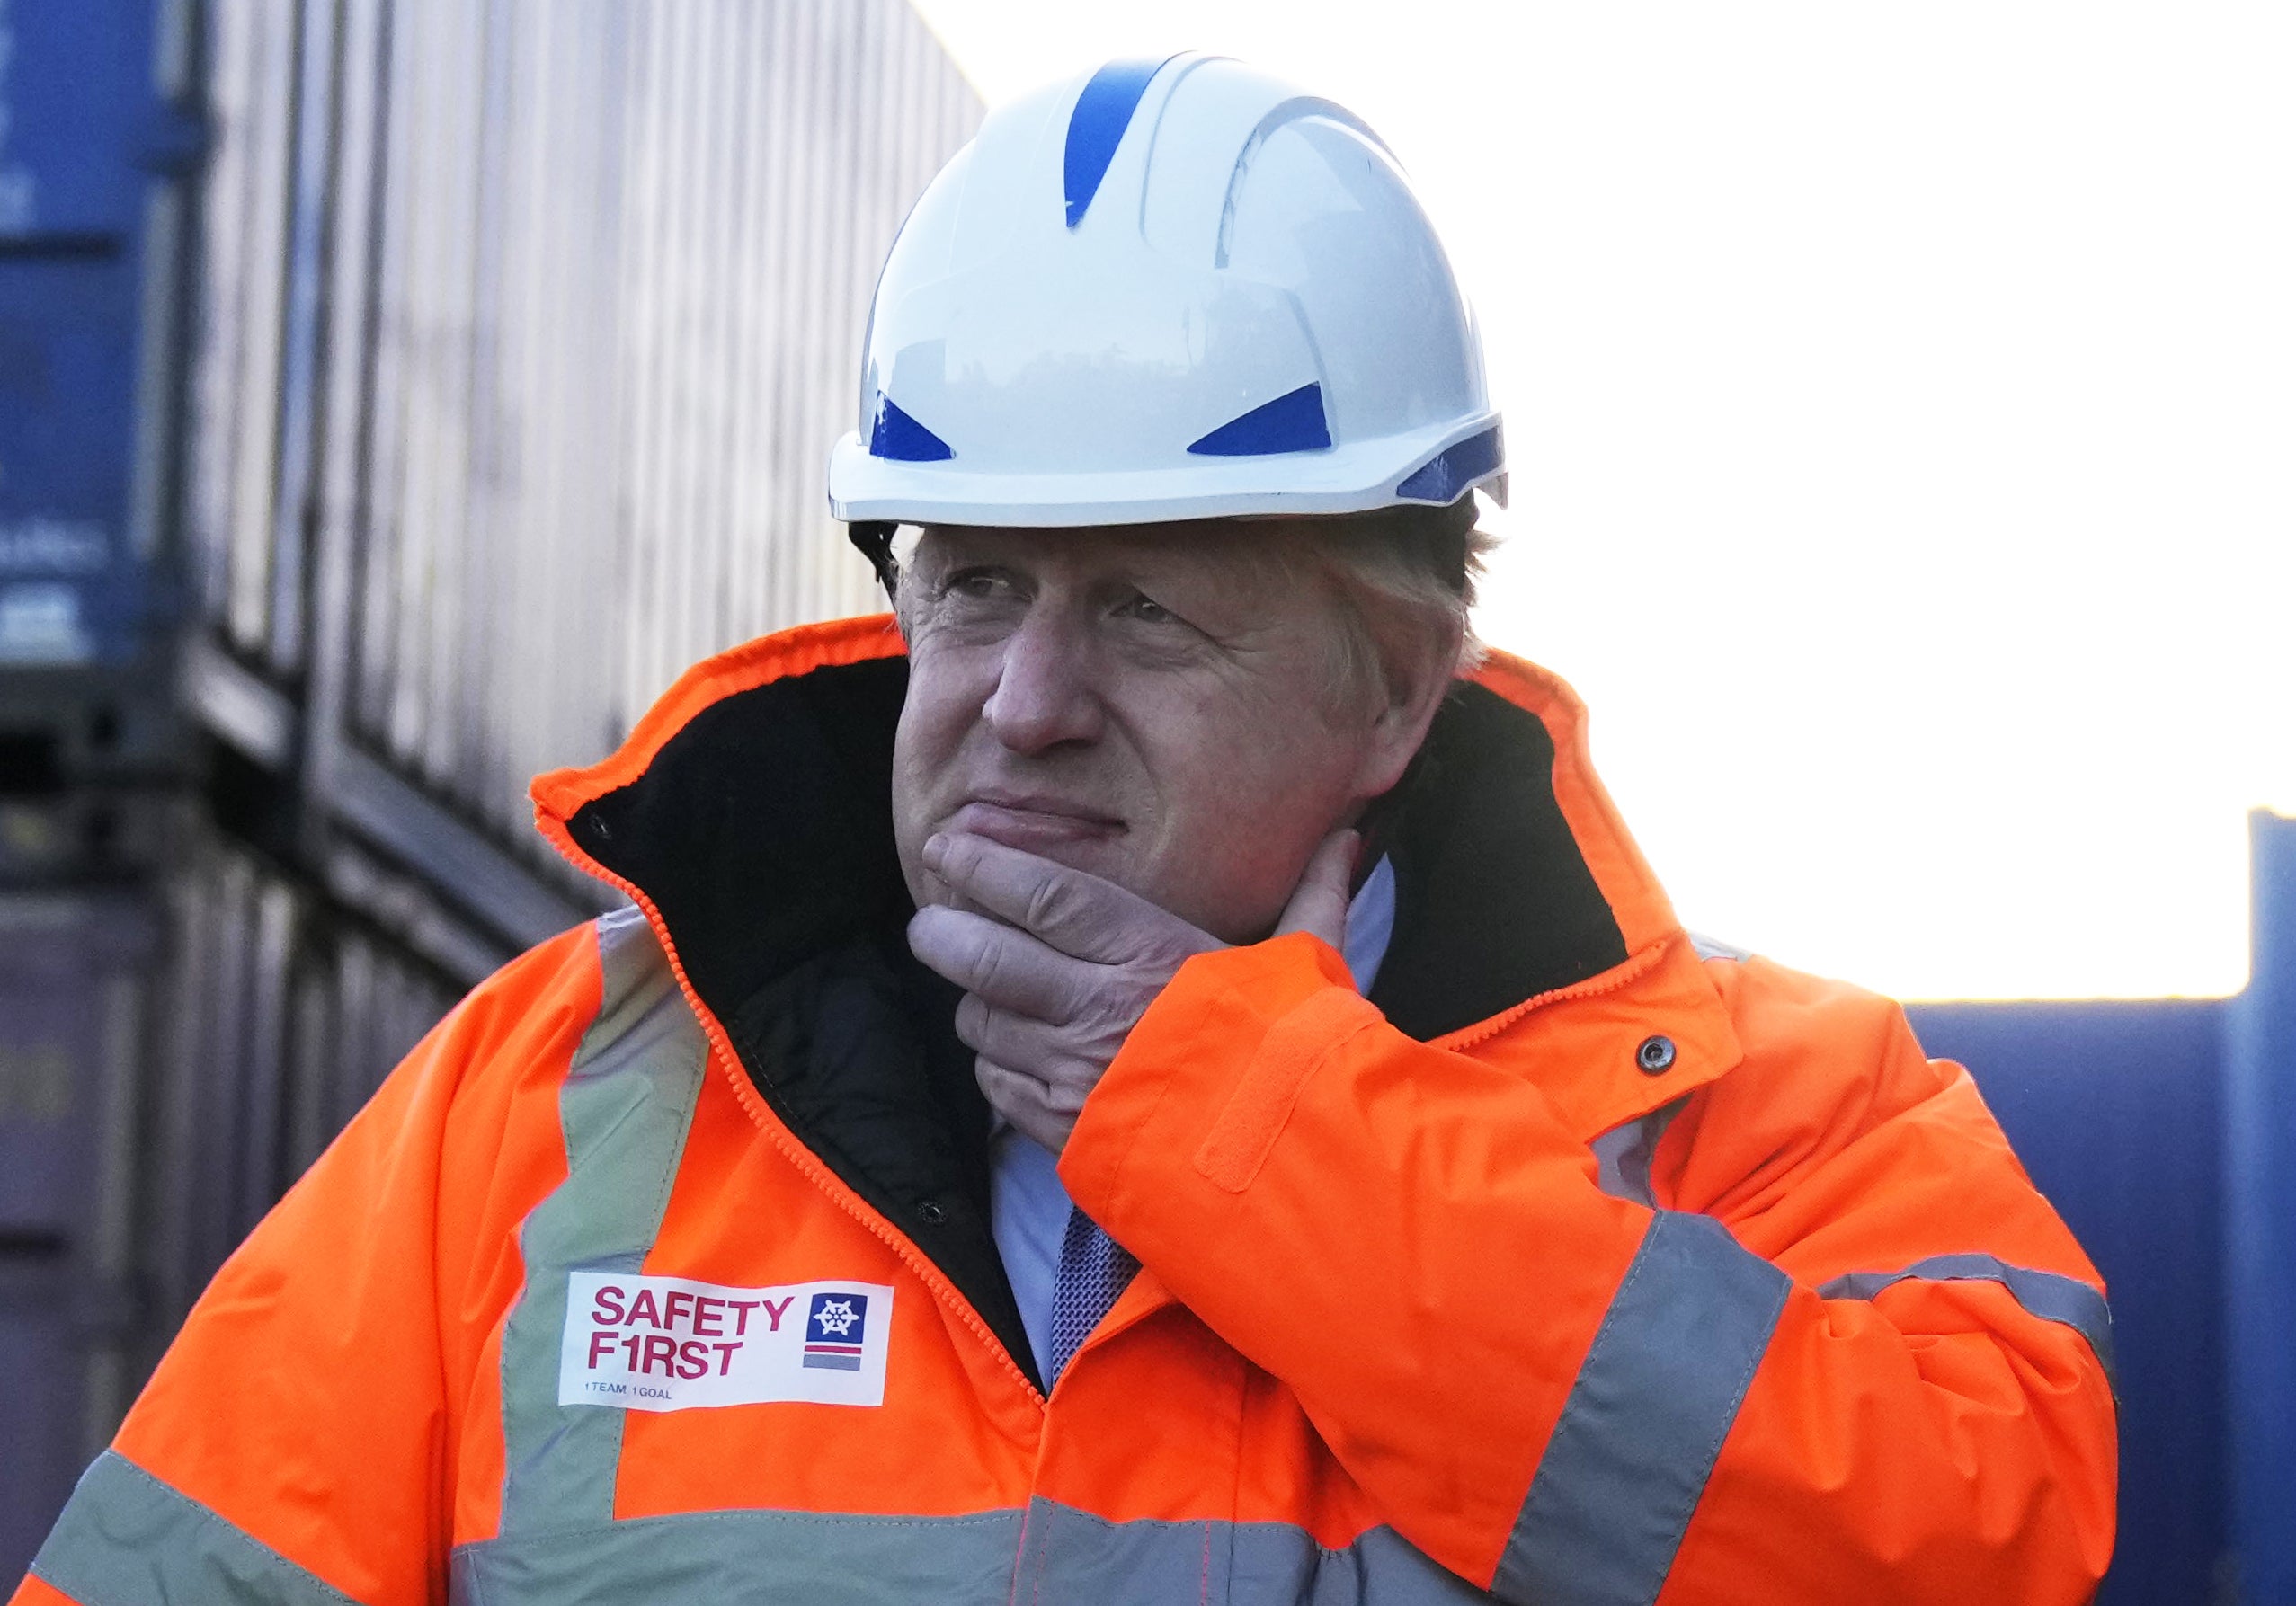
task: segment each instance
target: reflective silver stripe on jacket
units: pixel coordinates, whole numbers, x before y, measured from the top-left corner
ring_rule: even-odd
[[[106,1451],[90,1466],[32,1564],[31,1572],[58,1590],[92,1606],[168,1606],[172,1602],[227,1602],[253,1606],[357,1606],[347,1595],[116,1452]]]
[[[1872,1300],[1883,1290],[1903,1281],[1986,1281],[2004,1286],[2028,1314],[2072,1327],[2088,1342],[2117,1394],[2117,1381],[2110,1309],[2102,1292],[2072,1277],[2012,1265],[1984,1253],[1961,1253],[1927,1257],[1899,1271],[1855,1273],[1832,1279],[1817,1290],[1822,1298]]]
[[[1649,1606],[1658,1594],[1792,1288],[1791,1280],[1774,1265],[1740,1247],[1721,1224],[1703,1216],[1660,1210],[1613,1300],[1568,1396],[1498,1568],[1492,1593],[1518,1606]]]
[[[595,922],[604,981],[600,1011],[574,1055],[558,1099],[569,1172],[564,1183],[530,1213],[519,1234],[526,1284],[505,1325],[500,1357],[506,1470],[499,1529],[504,1537],[611,1519],[625,1415],[618,1409],[557,1405],[558,1357],[571,1271],[636,1273],[659,1231],[707,1067],[707,1043],[642,913],[630,909]]]
[[[1597,1185],[1606,1194],[1657,1208],[1649,1176],[1653,1155],[1665,1131],[1687,1103],[1687,1096],[1603,1133],[1589,1144],[1598,1164]]]
[[[707,1512],[641,1519],[472,1544],[454,1555],[453,1600],[491,1606],[540,1606],[576,1601],[645,1601],[649,1606],[710,1606],[734,1600],[803,1601],[809,1606],[875,1606],[908,1600],[953,1606],[1438,1606],[1488,1601],[1488,1595],[1436,1565],[1388,1529],[1375,1529],[1344,1548],[1323,1548],[1308,1531],[1288,1524],[1164,1521],[1109,1522],[1041,1498],[1026,1509],[937,1518],[753,1511]]]

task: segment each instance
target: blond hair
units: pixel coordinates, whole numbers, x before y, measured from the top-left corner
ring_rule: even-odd
[[[1478,668],[1488,651],[1473,630],[1472,614],[1486,556],[1497,545],[1496,537],[1478,528],[1472,494],[1446,508],[1392,507],[1356,514],[1264,520],[1275,537],[1259,549],[1291,584],[1312,580],[1327,586],[1341,616],[1327,684],[1330,702],[1339,709],[1366,706],[1424,672],[1454,676]]]

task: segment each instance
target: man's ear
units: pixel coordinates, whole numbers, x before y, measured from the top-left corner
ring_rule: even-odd
[[[1464,645],[1464,629],[1455,624],[1444,639],[1423,639],[1389,657],[1382,680],[1384,701],[1374,715],[1358,781],[1358,794],[1366,798],[1381,796],[1398,784],[1423,743],[1432,721],[1453,684]]]

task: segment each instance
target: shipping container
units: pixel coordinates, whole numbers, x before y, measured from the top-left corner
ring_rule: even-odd
[[[825,515],[824,458],[852,414],[871,278],[911,202],[979,121],[981,105],[903,0],[0,0],[0,1362],[14,1383],[0,1408],[0,1576],[20,1563],[217,1266],[463,991],[514,953],[616,901],[557,864],[531,832],[523,786],[535,770],[601,757],[687,661],[771,627],[872,607],[870,573]]]
[[[513,953],[616,901],[559,864],[531,831],[524,784],[537,770],[601,756],[688,661],[771,627],[870,608],[873,578],[825,512],[824,458],[856,409],[858,357],[875,270],[917,193],[979,121],[980,102],[903,0],[204,0],[192,41],[206,128],[181,501],[196,606],[181,661],[182,699],[212,742],[204,792],[214,829],[190,830],[165,881],[173,954],[154,1131],[158,1310],[177,1317],[213,1264],[456,994]]]
[[[442,918],[422,890],[405,883],[363,889],[369,907],[397,906],[403,918],[395,930],[350,910],[343,899],[217,833],[189,846],[184,865],[167,881],[164,911],[167,959],[148,1055],[152,1071],[137,1207],[142,1283],[148,1296],[147,1333],[157,1339],[173,1331],[217,1267],[467,985],[485,958],[475,950],[460,961],[418,924]],[[422,956],[423,945],[440,950],[447,963]]]
[[[915,195],[979,121],[980,103],[903,0],[209,0],[205,41],[213,144],[204,197],[187,510],[204,626],[190,671],[194,703],[210,728],[289,780],[299,851],[316,861],[343,835],[431,883],[510,949],[600,906],[532,835],[523,786],[533,772],[604,753],[688,662],[767,629],[871,608],[873,580],[825,512],[824,459],[857,410],[859,351],[875,271]]]
[[[0,1457],[0,1576],[11,1587],[29,1565],[58,1509],[103,1436],[92,1436],[88,1399],[91,1380],[103,1366],[70,1315],[69,1282],[59,1267],[10,1256],[0,1260],[0,1372],[9,1379],[9,1398],[0,1415],[5,1447]]]
[[[149,998],[159,936],[152,908],[129,892],[0,893],[0,1370],[8,1381],[0,1424],[0,1577],[29,1560],[47,1518],[124,1411],[145,1344],[138,1213]]]
[[[185,0],[89,0],[71,5],[0,0],[0,889],[116,883],[155,857],[184,779],[186,746],[169,668],[181,602],[172,505],[180,433],[189,255],[185,226],[202,138]]]
[[[174,430],[187,182],[202,144],[189,48],[190,9],[179,0],[0,0],[0,681],[18,671],[155,666],[173,618],[163,508],[172,484],[165,466]]]
[[[172,841],[168,873],[136,886],[0,893],[0,1361],[13,1382],[0,1406],[0,1575],[24,1561],[81,1467],[108,1439],[141,1380],[215,1269],[493,957],[422,889],[380,865],[339,865],[336,875],[365,875],[360,901],[384,917],[352,914],[344,899],[213,830],[181,830]]]

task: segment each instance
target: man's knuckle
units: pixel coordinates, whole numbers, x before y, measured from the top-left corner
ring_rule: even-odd
[[[1025,903],[1025,922],[1031,929],[1043,930],[1057,926],[1071,908],[1066,883],[1057,875],[1047,874],[1037,880],[1028,892]]]
[[[975,948],[969,977],[974,993],[987,998],[999,995],[1007,982],[1010,967],[1010,954],[1006,945],[992,932],[984,934]]]

